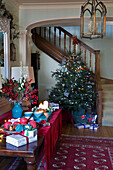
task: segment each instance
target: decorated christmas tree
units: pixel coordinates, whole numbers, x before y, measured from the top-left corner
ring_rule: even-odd
[[[49,96],[49,98],[50,102],[59,103],[60,107],[70,110],[78,111],[82,109],[84,109],[86,113],[88,109],[93,110],[95,109],[97,93],[96,92],[94,77],[94,74],[90,71],[88,69],[84,63],[82,61],[80,56],[78,54],[77,56],[71,55],[73,56],[65,57],[65,61],[60,65],[61,67],[54,72],[52,72],[52,76],[55,77],[56,81],[56,83],[55,87],[53,87]]]

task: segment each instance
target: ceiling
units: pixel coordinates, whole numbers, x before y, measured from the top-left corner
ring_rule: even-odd
[[[44,3],[48,4],[49,3],[74,3],[78,2],[78,3],[82,2],[86,2],[88,0],[14,0],[21,5],[29,4],[38,3],[42,3],[40,4]],[[113,0],[102,0],[102,2],[113,2]]]

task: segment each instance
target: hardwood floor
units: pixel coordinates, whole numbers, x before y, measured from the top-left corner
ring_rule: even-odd
[[[81,136],[89,136],[98,137],[102,137],[113,138],[113,127],[112,127],[108,126],[110,127],[104,126],[100,127],[96,130],[82,129],[78,129],[74,127],[75,126],[70,123],[69,123],[65,125],[62,125],[62,134],[70,135]]]

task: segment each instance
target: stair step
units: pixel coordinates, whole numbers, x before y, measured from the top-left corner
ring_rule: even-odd
[[[113,83],[111,84],[102,84],[102,87],[113,87]]]
[[[113,80],[111,79],[101,79],[101,83],[104,84],[109,84],[107,83],[112,84],[113,84]]]
[[[113,107],[113,101],[109,100],[103,100],[102,103],[102,105],[108,107],[106,106],[110,107]]]
[[[104,96],[111,95],[112,94],[113,96],[113,89],[112,91],[108,90],[110,91],[105,91],[105,89],[103,93],[102,91],[102,95]]]
[[[113,126],[113,121],[108,119],[109,120],[105,119],[102,119],[102,126]]]
[[[113,126],[113,84],[111,81],[112,84],[107,84],[107,82],[110,83],[104,79],[101,80],[102,86],[102,90],[103,88],[102,95],[102,100],[103,114],[102,122],[102,126]]]
[[[106,99],[113,100],[113,95],[109,95],[111,94],[107,95],[103,95],[102,98],[104,101]]]
[[[113,112],[110,112],[109,110],[107,111],[103,111],[103,118],[108,117],[109,119],[110,121],[112,117],[113,120]]]

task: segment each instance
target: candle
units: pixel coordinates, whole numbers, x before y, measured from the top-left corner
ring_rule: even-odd
[[[0,137],[0,142],[2,142],[3,138],[3,134],[1,134]]]
[[[44,108],[47,109],[48,107],[48,101],[44,101],[43,104],[44,102]]]
[[[39,105],[40,110],[41,109],[43,109],[43,104],[41,102]]]

